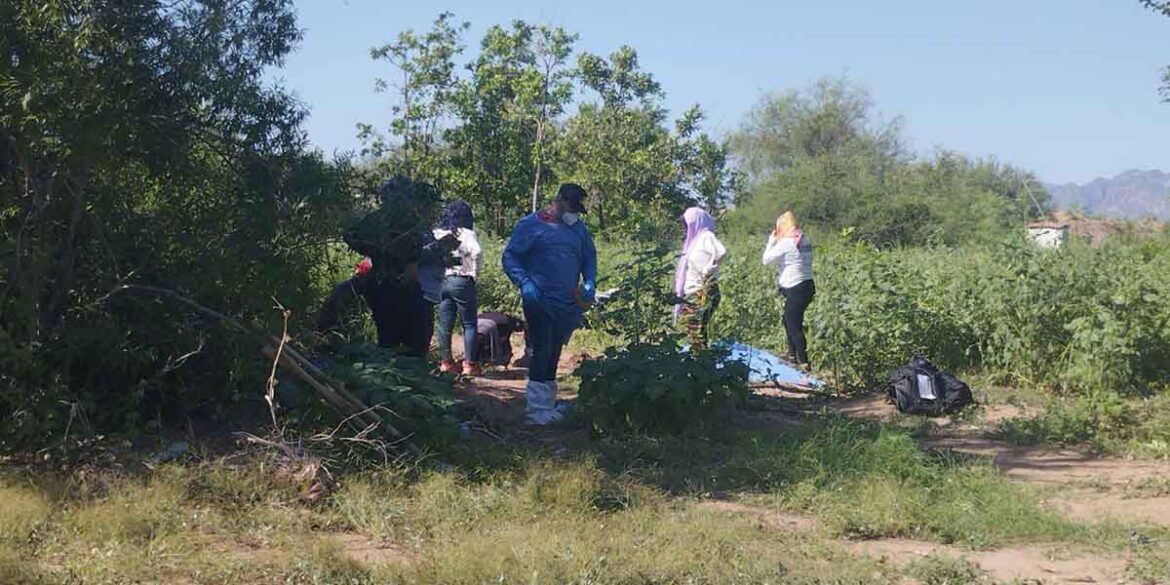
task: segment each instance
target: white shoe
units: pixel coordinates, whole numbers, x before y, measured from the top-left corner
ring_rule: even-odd
[[[543,426],[559,421],[563,416],[563,409],[559,408],[556,399],[556,388],[555,383],[549,383],[529,381],[526,386],[526,407],[525,422],[530,425]]]

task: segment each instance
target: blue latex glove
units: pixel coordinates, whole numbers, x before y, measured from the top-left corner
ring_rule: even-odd
[[[594,303],[596,296],[596,285],[591,281],[586,281],[583,286],[583,300],[587,303]]]
[[[541,292],[534,282],[527,280],[521,286],[521,296],[524,303],[538,305],[541,303]]]

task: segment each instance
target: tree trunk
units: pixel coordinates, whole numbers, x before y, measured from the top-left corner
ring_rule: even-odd
[[[541,117],[537,124],[536,141],[533,148],[536,152],[535,160],[534,178],[531,207],[532,212],[536,212],[539,204],[539,197],[543,167],[543,151],[542,147],[544,124],[544,113],[542,104],[542,112]]]
[[[46,285],[39,313],[39,322],[42,335],[46,335],[58,325],[67,307],[70,294],[76,281],[76,268],[79,252],[78,231],[85,214],[85,196],[88,180],[88,168],[80,173],[80,179],[74,180],[68,176],[63,183],[71,196],[71,206],[69,212],[68,227],[56,255],[57,261],[56,278]]]
[[[599,231],[604,232],[606,228],[606,220],[604,195],[602,191],[594,187],[591,194],[596,206],[598,217],[598,221]]]
[[[543,80],[542,98],[540,115],[537,122],[537,128],[534,149],[536,154],[533,191],[532,196],[532,212],[536,212],[538,208],[543,158],[543,147],[544,129],[547,116],[548,100],[548,87],[550,82],[551,72],[547,66]]]

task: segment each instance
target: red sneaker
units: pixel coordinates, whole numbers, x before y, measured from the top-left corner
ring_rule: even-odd
[[[457,373],[457,366],[451,361],[447,360],[443,360],[440,364],[439,369],[441,373]]]
[[[469,362],[465,362],[463,366],[463,374],[467,376],[477,377],[483,375],[483,370],[479,365]]]

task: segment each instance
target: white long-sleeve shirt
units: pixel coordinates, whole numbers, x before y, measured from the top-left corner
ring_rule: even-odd
[[[689,295],[698,292],[706,281],[718,279],[720,261],[726,256],[727,251],[725,247],[711,231],[703,231],[697,236],[688,254],[686,262],[684,286],[684,294]]]
[[[777,270],[777,281],[780,288],[791,288],[809,280],[813,280],[813,245],[811,240],[807,235],[803,235],[798,246],[796,238],[790,237],[777,238],[770,234],[762,258],[763,265],[775,266]]]
[[[484,262],[484,254],[475,232],[470,229],[460,228],[454,231],[459,241],[459,247],[451,253],[457,260],[456,265],[446,269],[446,276],[464,276],[476,279],[483,268]],[[433,230],[433,234],[436,239],[441,239],[452,231],[437,228]]]

